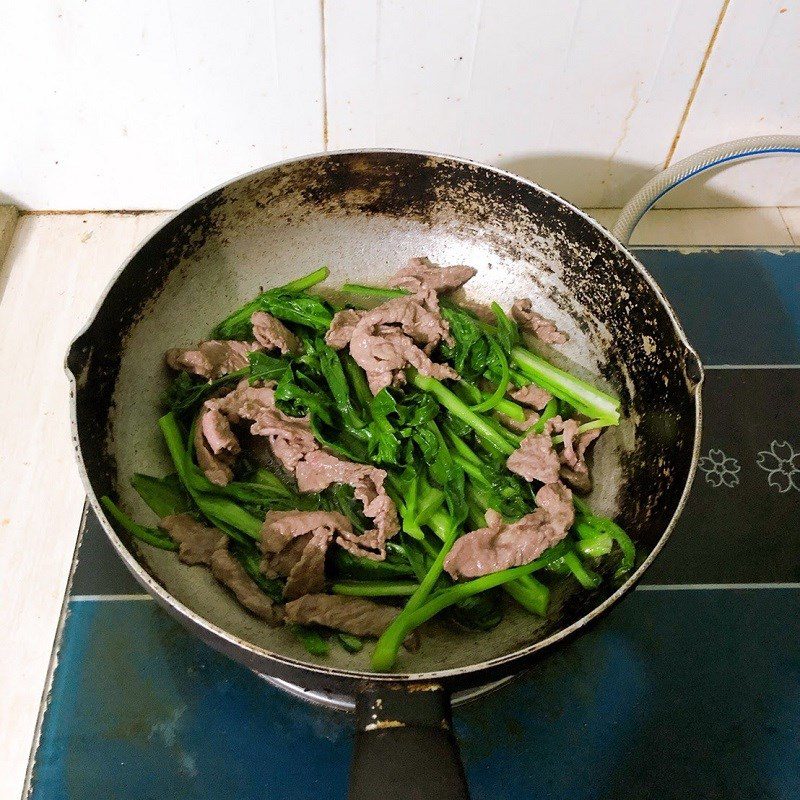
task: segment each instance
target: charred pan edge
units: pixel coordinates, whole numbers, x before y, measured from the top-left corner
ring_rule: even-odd
[[[214,188],[183,206],[134,248],[107,285],[86,323],[70,345],[65,361],[65,368],[70,385],[71,433],[79,470],[89,501],[111,543],[137,581],[164,609],[184,622],[201,640],[250,667],[264,670],[264,661],[269,662],[275,676],[304,683],[313,674],[320,687],[341,690],[344,684],[357,685],[403,681],[424,682],[447,680],[450,685],[464,687],[509,674],[533,660],[546,649],[564,641],[600,617],[636,585],[669,538],[684,508],[693,480],[699,456],[702,413],[701,391],[703,372],[698,356],[689,344],[682,327],[660,288],[641,263],[614,236],[585,213],[554,193],[533,182],[509,172],[474,161],[425,151],[377,148],[334,151],[289,159],[245,173]],[[424,673],[378,673],[333,669],[294,659],[255,646],[214,625],[178,601],[147,573],[118,536],[103,511],[89,479],[79,441],[77,419],[77,400],[78,384],[86,364],[80,353],[82,340],[90,331],[109,293],[136,254],[186,211],[234,182],[280,167],[319,158],[344,155],[365,155],[389,153],[446,160],[456,164],[476,167],[508,178],[547,196],[585,220],[630,261],[651,289],[666,313],[685,350],[683,354],[695,407],[695,429],[691,460],[685,485],[671,519],[646,559],[621,587],[587,614],[568,626],[535,643],[506,655],[470,666]]]

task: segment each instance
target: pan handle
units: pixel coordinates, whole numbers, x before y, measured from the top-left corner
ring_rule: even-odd
[[[356,702],[356,731],[354,752],[350,778],[349,800],[414,800],[418,798],[435,797],[439,800],[469,800],[467,784],[456,740],[452,731],[450,697],[440,684],[393,684],[368,689],[359,695]]]

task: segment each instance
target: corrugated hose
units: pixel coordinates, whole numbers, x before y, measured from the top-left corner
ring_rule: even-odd
[[[642,187],[623,208],[611,231],[621,243],[627,245],[634,230],[645,213],[662,197],[672,189],[700,173],[722,164],[737,160],[782,153],[800,153],[800,136],[776,135],[743,138],[711,147],[683,159],[655,176]]]

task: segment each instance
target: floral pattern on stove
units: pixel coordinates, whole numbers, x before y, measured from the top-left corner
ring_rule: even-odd
[[[770,486],[774,487],[781,493],[785,493],[792,489],[800,492],[800,450],[795,450],[793,446],[786,441],[778,442],[773,439],[769,450],[759,451],[756,462],[760,468],[768,473],[767,481]]]
[[[730,488],[736,486],[739,482],[739,474],[741,467],[736,459],[727,456],[721,449],[710,449],[708,455],[701,458],[698,464],[700,470],[704,473],[706,482],[717,488],[723,485]]]

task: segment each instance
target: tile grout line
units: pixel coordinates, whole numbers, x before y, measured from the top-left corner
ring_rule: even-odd
[[[664,161],[662,169],[666,169],[670,164],[676,150],[684,128],[714,47],[731,0],[723,0],[722,5],[716,23],[688,97],[687,102],[674,137]]]
[[[729,590],[771,590],[775,589],[788,590],[800,590],[800,583],[793,582],[757,583],[736,583],[682,584],[652,584],[640,585],[636,587],[636,591],[672,591],[689,590],[706,591]]]
[[[779,215],[785,227],[791,241],[796,245],[800,244],[795,237],[789,224],[784,214],[784,207],[776,206]]]
[[[323,151],[327,153],[329,145],[328,95],[327,62],[327,44],[326,40],[327,34],[325,20],[325,0],[319,0],[320,17],[321,25],[321,50],[322,72],[322,119]]]

